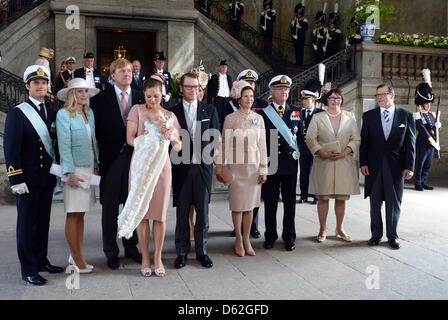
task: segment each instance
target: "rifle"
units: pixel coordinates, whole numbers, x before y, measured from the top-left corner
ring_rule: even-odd
[[[441,84],[440,93],[440,94],[438,98],[438,102],[436,112],[436,123],[439,122],[440,118],[440,109],[442,90],[442,86]],[[434,131],[435,140],[440,146],[439,139],[439,129],[436,127]],[[441,157],[441,153],[439,150],[435,150],[435,154],[434,155],[436,159],[440,159]]]

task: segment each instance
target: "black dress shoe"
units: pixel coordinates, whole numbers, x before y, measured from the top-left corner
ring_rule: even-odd
[[[209,255],[204,255],[196,257],[196,261],[197,259],[201,264],[203,267],[207,268],[211,268],[213,266],[213,262],[212,261],[208,256]]]
[[[254,231],[250,233],[250,236],[255,239],[257,239],[261,237],[261,235],[259,231],[258,230],[254,230]]]
[[[376,246],[380,243],[380,239],[371,238],[368,242],[368,245],[371,246]]]
[[[21,278],[26,282],[33,285],[40,286],[44,285],[47,283],[47,279],[44,278],[38,274],[36,275],[34,275]]]
[[[53,274],[57,273],[61,273],[65,270],[62,267],[54,266],[50,264],[46,265],[39,268],[39,272],[47,272]]]
[[[317,205],[317,201],[318,203],[317,199],[313,199],[312,203],[313,205]]]
[[[273,248],[274,244],[273,242],[265,241],[263,245],[265,249],[269,249],[268,250]]]
[[[424,191],[423,187],[420,185],[415,185],[415,190],[420,191]]]
[[[297,199],[297,203],[302,203],[306,202],[307,199],[301,198],[298,200]]]
[[[236,237],[236,234],[234,229],[229,235],[231,237]]]
[[[287,251],[291,251],[295,250],[295,244],[292,242],[286,242],[285,244],[285,248]]]
[[[125,252],[125,257],[128,258],[132,259],[136,262],[138,263],[142,263],[142,256],[138,251],[130,252]]]
[[[397,239],[391,239],[388,241],[391,248],[396,250],[400,249],[401,246],[399,240]]]
[[[179,255],[179,257],[178,255],[175,261],[175,268],[178,269],[183,268],[186,264],[187,258],[188,257],[184,256]]]
[[[422,184],[423,189],[428,190],[434,190],[434,187],[430,186],[426,184]]]
[[[107,260],[107,264],[110,269],[115,270],[119,268],[120,266],[120,262],[118,258],[119,257],[108,257]]]

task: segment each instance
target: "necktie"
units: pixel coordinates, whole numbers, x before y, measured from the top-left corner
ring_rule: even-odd
[[[120,94],[122,95],[121,101],[122,107],[123,105],[123,110],[126,110],[127,106],[126,93],[127,95],[126,91],[124,91]]]
[[[188,114],[190,122],[190,126],[189,130],[191,134],[193,134],[195,118],[194,120],[194,107],[192,103],[188,103]]]
[[[306,111],[306,115],[307,121],[309,119],[311,115],[311,111],[309,110]]]
[[[45,122],[46,120],[45,107],[44,103],[40,103],[39,105],[40,109],[39,113],[41,117]]]
[[[283,106],[279,106],[277,110],[279,114],[280,117],[283,117],[283,112],[284,114],[285,108]]]
[[[389,123],[390,120],[389,116],[389,112],[388,110],[384,110],[383,115],[384,115],[384,119],[386,123]]]

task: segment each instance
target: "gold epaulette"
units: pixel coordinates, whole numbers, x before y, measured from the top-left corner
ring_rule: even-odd
[[[10,165],[7,172],[7,176],[9,177],[20,174],[24,174],[23,173],[22,169],[18,169],[16,170],[11,166]]]

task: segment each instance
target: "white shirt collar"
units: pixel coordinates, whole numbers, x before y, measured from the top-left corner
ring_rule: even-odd
[[[45,103],[43,102],[39,102],[39,101],[35,99],[30,96],[29,97],[29,98],[34,105],[39,109],[37,110],[40,110],[40,106],[38,106],[42,103]]]
[[[162,70],[157,69],[157,70],[158,73],[162,73],[163,75],[164,71]]]
[[[197,106],[197,99],[196,99],[191,103],[188,102],[183,99],[182,100],[184,109],[187,110],[189,110],[190,105],[196,108]]]
[[[315,108],[316,107],[314,107],[310,109],[303,108],[305,109],[305,113],[308,114],[314,113],[313,112]]]
[[[122,91],[115,85],[114,84],[114,88],[117,96],[121,99],[121,95]],[[131,87],[129,86],[126,91],[128,97],[131,93]]]
[[[280,105],[274,102],[273,103],[273,104],[276,110],[278,110],[280,106]],[[283,105],[284,110],[285,109],[285,105]]]
[[[221,78],[226,77],[227,79],[227,74],[223,74],[219,72],[219,75]]]
[[[394,103],[392,106],[387,109],[383,107],[380,106],[382,116],[384,112],[384,110],[387,110],[391,116],[392,115],[393,115],[395,111],[396,107]]]

